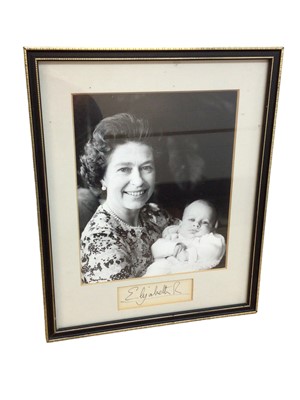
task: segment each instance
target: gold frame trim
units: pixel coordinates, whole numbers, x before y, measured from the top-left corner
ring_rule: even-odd
[[[47,47],[29,47],[25,46],[22,48],[26,51],[120,51],[118,52],[126,51],[229,51],[233,50],[238,51],[247,51],[251,50],[258,51],[262,50],[269,51],[278,50],[282,50],[285,48],[282,46],[264,46],[234,47],[188,47],[170,48],[166,47],[142,48],[125,48],[116,48],[112,47],[104,48],[75,47]]]

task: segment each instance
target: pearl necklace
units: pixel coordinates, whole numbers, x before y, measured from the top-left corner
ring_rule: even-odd
[[[119,223],[123,224],[129,228],[137,228],[141,229],[142,227],[142,225],[139,217],[139,222],[137,226],[134,226],[127,223],[116,215],[112,209],[106,204],[102,206],[104,207],[103,208],[111,214],[113,218],[117,220]]]

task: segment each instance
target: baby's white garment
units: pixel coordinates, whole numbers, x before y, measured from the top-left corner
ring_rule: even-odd
[[[188,249],[184,250],[187,261],[182,261],[182,255],[179,254],[177,257],[171,256],[164,258],[156,259],[147,269],[145,276],[161,275],[174,273],[195,271],[200,270],[210,269],[217,266],[219,264],[225,253],[226,246],[224,237],[222,235],[215,233],[212,233],[191,239],[186,239],[178,235],[177,240],[186,245]]]

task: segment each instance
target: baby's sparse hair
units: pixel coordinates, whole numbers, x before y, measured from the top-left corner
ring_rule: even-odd
[[[187,209],[191,206],[195,204],[202,204],[208,206],[213,212],[213,224],[216,228],[217,227],[218,219],[217,211],[213,203],[207,200],[202,199],[198,199],[187,205],[184,210],[182,218],[184,218],[185,213]]]

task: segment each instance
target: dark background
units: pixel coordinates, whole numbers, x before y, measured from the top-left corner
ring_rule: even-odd
[[[196,199],[202,198],[212,201],[216,206],[219,216],[219,230],[226,238],[230,196],[232,164],[237,100],[237,91],[197,91],[193,92],[163,92],[149,93],[77,94],[73,95],[77,166],[79,171],[79,158],[84,149],[84,145],[98,123],[103,118],[122,112],[127,112],[148,120],[154,139],[154,147],[160,151],[161,155],[156,166],[156,190],[151,200],[165,208],[173,215],[180,218],[185,205]],[[78,173],[78,188],[85,186]]]

